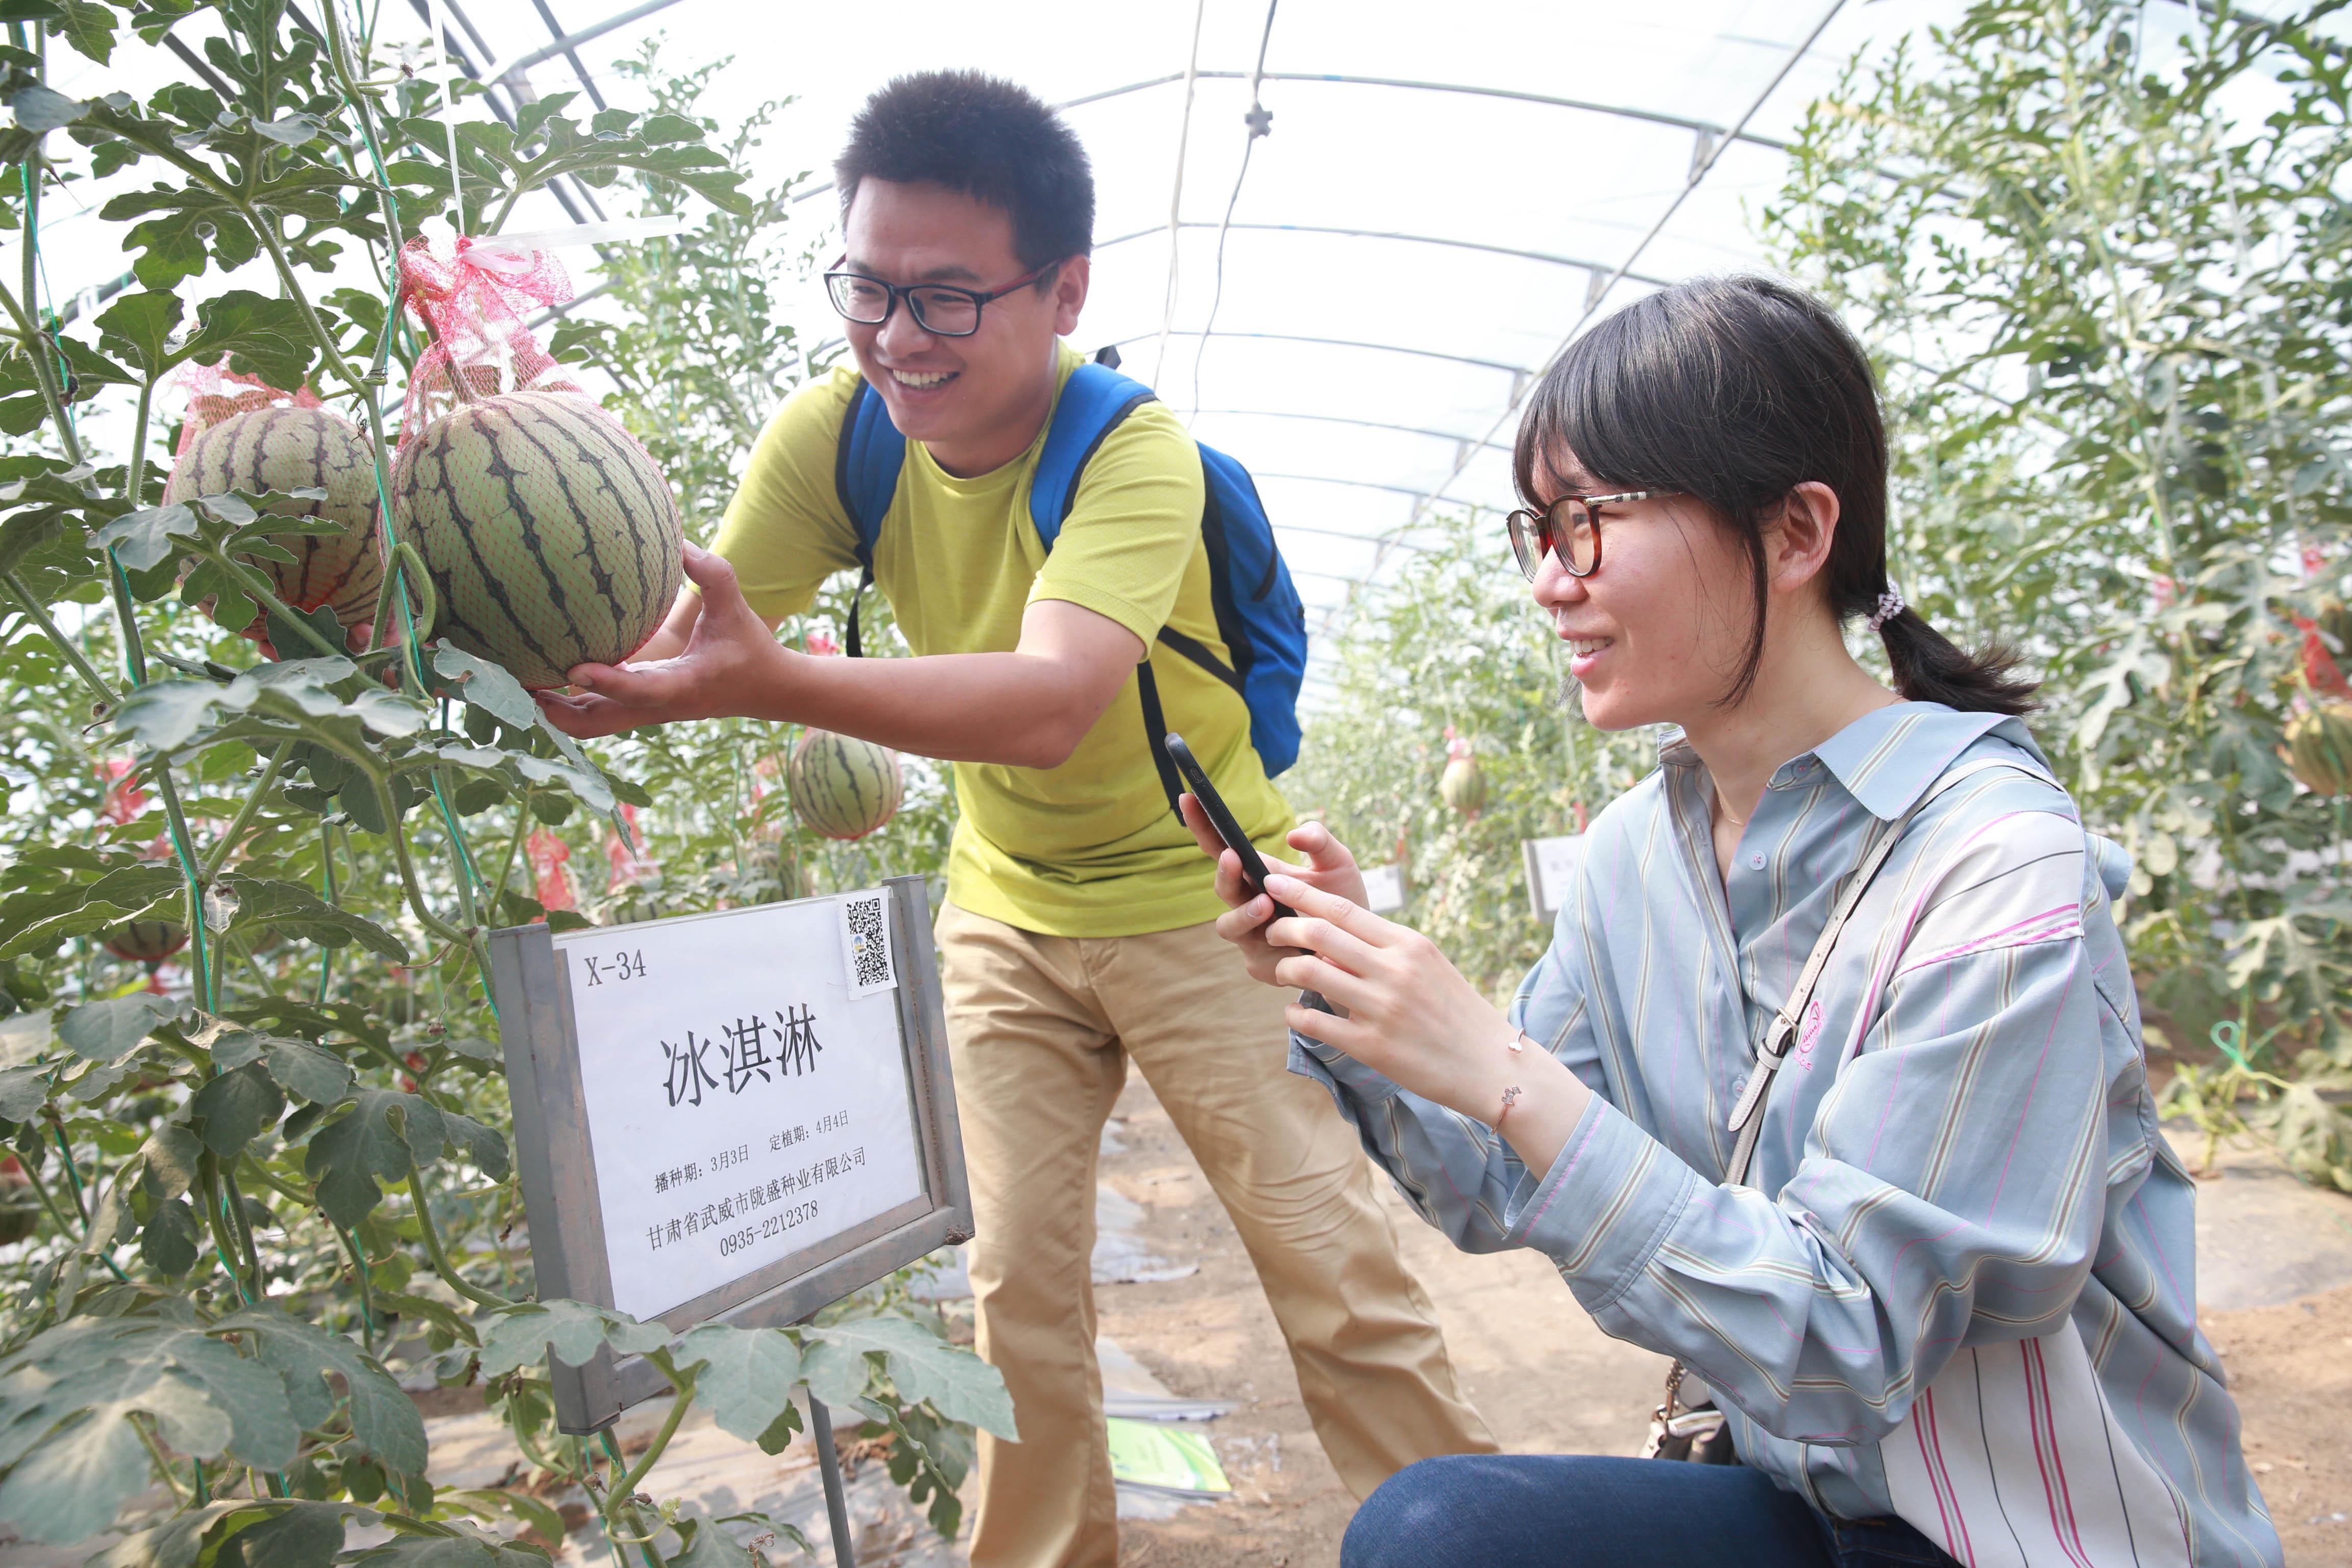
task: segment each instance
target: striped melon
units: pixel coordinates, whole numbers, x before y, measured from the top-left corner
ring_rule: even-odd
[[[281,405],[239,414],[203,431],[176,461],[163,494],[165,504],[182,504],[199,496],[323,487],[328,498],[288,509],[295,515],[320,515],[347,523],[342,536],[284,535],[272,540],[296,555],[296,562],[256,561],[289,606],[305,613],[327,606],[347,628],[365,619],[373,611],[383,574],[376,534],[377,496],[373,456],[365,437],[351,422],[325,409]],[[242,634],[261,637],[265,624],[258,616]]]
[[[898,754],[893,750],[867,741],[812,728],[806,730],[793,750],[787,772],[793,804],[801,820],[824,837],[855,841],[880,828],[897,813],[903,797],[903,783]]]
[[[127,961],[155,964],[173,955],[187,944],[190,934],[185,927],[176,922],[161,920],[131,921],[106,932],[102,940],[109,952]]]
[[[677,504],[662,469],[615,420],[577,395],[526,391],[485,397],[462,405],[404,442],[393,476],[393,502],[403,537],[415,544],[427,564],[439,600],[437,628],[454,646],[502,665],[529,689],[562,686],[569,668],[583,662],[618,663],[635,652],[658,628],[680,586],[683,531]]]

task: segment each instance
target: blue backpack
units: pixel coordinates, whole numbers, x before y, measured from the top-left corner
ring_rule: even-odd
[[[1251,741],[1270,778],[1294,763],[1301,739],[1297,707],[1306,657],[1305,611],[1275,542],[1269,521],[1249,473],[1232,458],[1200,445],[1206,494],[1201,526],[1211,569],[1213,605],[1220,637],[1234,658],[1230,667],[1204,644],[1164,626],[1157,640],[1223,680],[1242,697],[1251,716]],[[1103,363],[1088,363],[1073,373],[1063,388],[1032,483],[1031,518],[1047,552],[1073,508],[1084,467],[1104,440],[1135,408],[1156,395]],[[890,421],[882,396],[861,379],[843,427],[835,469],[837,493],[858,534],[856,552],[862,569],[857,599],[874,580],[873,551],[904,464],[905,439]],[[1149,652],[1137,669],[1149,745],[1171,807],[1182,785],[1159,741],[1167,731]],[[845,636],[849,656],[861,655],[856,600]]]

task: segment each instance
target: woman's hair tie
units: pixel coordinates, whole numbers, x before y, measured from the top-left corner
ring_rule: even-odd
[[[1906,608],[1906,600],[1897,592],[1890,587],[1880,595],[1875,610],[1868,618],[1868,628],[1873,634],[1881,632],[1885,623]]]

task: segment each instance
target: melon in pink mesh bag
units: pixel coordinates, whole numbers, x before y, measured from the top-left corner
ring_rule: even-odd
[[[272,535],[269,542],[292,559],[257,556],[248,563],[267,574],[278,598],[303,615],[326,607],[347,631],[356,633],[372,614],[383,579],[376,478],[369,440],[352,422],[327,409],[307,386],[289,393],[228,369],[226,358],[217,365],[190,364],[177,377],[189,398],[174,463],[163,497],[166,504],[183,504],[202,496],[322,489],[325,497],[279,503],[275,510],[286,515],[323,517],[345,524],[342,533]],[[256,614],[247,625],[229,628],[266,643],[266,616]],[[203,608],[217,617],[217,605],[208,599]]]
[[[524,320],[524,311],[568,300],[572,290],[560,265],[542,252],[459,237],[453,260],[434,256],[422,239],[410,241],[400,259],[403,295],[433,338],[411,377],[391,493],[400,538],[416,546],[434,579],[437,631],[458,648],[502,665],[530,689],[562,686],[573,665],[625,661],[657,631],[679,589],[684,531],[667,478],[644,447],[543,350]]]

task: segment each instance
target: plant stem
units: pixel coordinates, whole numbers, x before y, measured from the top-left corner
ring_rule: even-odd
[[[409,1156],[408,1183],[411,1197],[427,1254],[436,1275],[461,1295],[484,1306],[512,1307],[519,1303],[480,1289],[463,1279],[446,1257],[432,1215],[413,1152]]]
[[[168,1455],[164,1452],[148,1423],[139,1413],[131,1413],[125,1417],[138,1433],[152,1459],[156,1469],[173,1497],[175,1508],[186,1508],[193,1500],[193,1494],[178,1479]]]
[[[143,506],[145,469],[144,449],[149,428],[154,384],[150,380],[141,386],[135,418],[133,437],[126,465],[124,497],[134,508]]]
[[[373,1294],[368,1265],[355,1235],[338,1225],[330,1216],[328,1222],[349,1253],[362,1308],[364,1349],[369,1355],[373,1355],[374,1320],[373,1310]]]
[[[76,1227],[68,1224],[45,1183],[41,1180],[30,1161],[19,1159],[18,1163],[32,1186],[37,1197],[62,1236],[70,1237]]]
[[[224,1205],[229,1212],[233,1233],[240,1244],[240,1252],[245,1259],[250,1281],[247,1298],[249,1302],[258,1302],[266,1298],[266,1285],[248,1215],[244,1209],[244,1201],[232,1167],[223,1169],[221,1175],[224,1195]]]
[[[70,639],[67,638],[29,588],[14,570],[0,574],[0,579],[81,678],[95,691],[105,707],[110,710],[120,700]]]
[[[239,838],[257,811],[261,801],[278,775],[295,743],[291,739],[280,743],[268,759],[262,777],[248,793],[236,816],[216,845],[213,858],[203,872],[207,882],[218,877],[235,848]]]
[[[695,1396],[694,1376],[679,1372],[667,1351],[652,1351],[646,1357],[670,1380],[676,1392],[672,1406],[646,1451],[625,1475],[615,1479],[607,1493],[604,1511],[608,1527],[616,1522],[615,1510],[627,1506],[635,1523],[635,1506],[629,1501],[676,1434]]]

